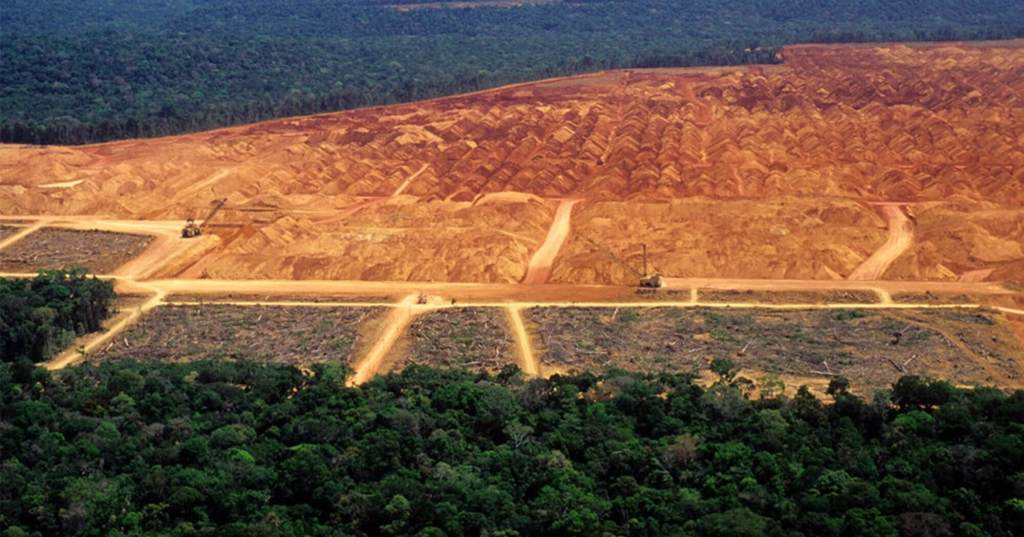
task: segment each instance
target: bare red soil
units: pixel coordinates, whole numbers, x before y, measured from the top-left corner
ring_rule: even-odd
[[[648,242],[655,266],[668,276],[701,277],[846,279],[852,277],[985,281],[1024,280],[1024,142],[1024,45],[1019,41],[979,44],[831,46],[791,46],[784,51],[785,66],[608,72],[535,83],[427,102],[280,120],[183,136],[76,147],[0,146],[0,214],[92,214],[141,219],[199,217],[217,197],[230,200],[210,231],[221,239],[217,247],[182,273],[188,277],[472,281],[506,283],[522,281],[554,218],[559,199],[580,199],[567,223],[571,229],[544,280],[567,283],[624,283],[635,275],[577,240],[583,234],[636,265],[639,242]],[[908,233],[893,231],[877,203],[898,203],[906,212]]]

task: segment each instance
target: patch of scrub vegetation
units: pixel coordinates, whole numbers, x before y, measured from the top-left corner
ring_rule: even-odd
[[[535,325],[542,363],[553,370],[604,371],[615,368],[648,372],[694,372],[706,369],[713,359],[726,358],[749,370],[804,378],[845,376],[859,388],[886,386],[904,374],[931,374],[960,383],[1019,385],[1022,372],[1016,358],[1023,353],[1011,327],[996,314],[971,310],[950,310],[895,312],[883,310],[792,310],[638,307],[624,320],[623,311],[610,308],[532,308],[526,313]]]
[[[382,308],[281,307],[271,306],[204,305],[161,306],[148,313],[126,332],[114,339],[108,347],[93,354],[90,358],[97,361],[132,359],[178,362],[214,359],[261,361],[275,361],[298,365],[322,362],[348,363],[359,338],[359,328],[363,322],[380,315]]]
[[[981,297],[958,293],[937,293],[929,291],[922,293],[897,293],[892,295],[893,300],[898,303],[929,304],[977,304],[985,301]]]
[[[10,236],[15,234],[20,231],[18,227],[4,225],[0,225],[0,241]]]
[[[775,304],[868,304],[880,302],[877,293],[867,290],[798,291],[768,291],[699,289],[699,301],[705,302],[748,303]]]
[[[392,364],[387,368],[395,370],[401,369],[410,364],[416,364],[477,370],[497,371],[513,363],[514,343],[508,329],[504,312],[497,308],[448,308],[419,316],[408,328],[408,344],[398,346],[393,353]]]
[[[80,230],[49,228],[43,228],[32,233],[0,252],[0,271],[13,272],[32,272],[45,269],[57,269],[74,266],[87,266],[96,273],[103,274],[110,272],[142,252],[153,240],[152,236],[93,230]]]

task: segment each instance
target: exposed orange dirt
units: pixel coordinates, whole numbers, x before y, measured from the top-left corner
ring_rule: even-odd
[[[0,215],[95,215],[126,219],[180,219],[203,216],[213,200],[226,196],[229,202],[207,230],[220,241],[205,254],[164,277],[392,280],[515,283],[528,278],[531,259],[542,259],[529,282],[631,284],[636,276],[604,254],[612,253],[639,267],[639,242],[648,243],[653,265],[668,277],[1022,281],[1024,274],[1024,42],[982,44],[798,46],[783,51],[785,65],[608,72],[533,83],[426,102],[279,120],[182,136],[75,147],[0,146]],[[546,239],[562,199],[582,200],[571,212],[571,228],[546,271]],[[590,237],[608,252],[597,252],[579,236]],[[900,210],[907,220],[887,220]]]

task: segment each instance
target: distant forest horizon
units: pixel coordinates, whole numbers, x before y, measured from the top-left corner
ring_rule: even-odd
[[[403,4],[435,3],[418,0],[176,0],[163,2],[116,0],[57,0],[45,3],[9,0],[0,12],[0,143],[76,144],[180,134],[276,118],[414,101],[485,89],[507,84],[616,68],[675,67],[778,62],[775,55],[785,44],[1004,39],[1024,36],[1024,2],[1013,0],[870,0],[854,2],[836,0],[556,1],[501,7],[397,9]]]

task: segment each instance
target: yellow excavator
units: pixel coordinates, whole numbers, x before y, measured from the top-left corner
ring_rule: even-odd
[[[597,251],[603,253],[613,261],[635,275],[638,280],[638,287],[646,289],[656,289],[664,286],[664,279],[655,268],[653,272],[649,272],[648,258],[646,244],[641,244],[642,252],[642,272],[633,267],[617,256],[588,237],[578,232],[575,233],[586,241]]]
[[[212,209],[210,211],[201,222],[197,224],[193,218],[189,218],[181,232],[181,238],[192,238],[200,236],[203,232],[203,228],[221,209],[227,201],[227,198],[222,198],[214,201]]]

